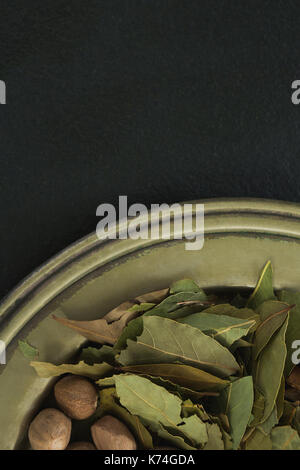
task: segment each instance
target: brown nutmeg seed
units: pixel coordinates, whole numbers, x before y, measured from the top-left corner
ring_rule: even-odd
[[[33,420],[29,427],[28,436],[32,449],[37,450],[64,450],[67,446],[70,440],[71,430],[71,420],[60,411],[52,408],[48,408],[41,411]]]
[[[91,443],[89,442],[80,441],[76,442],[70,443],[66,450],[96,450],[95,446]]]
[[[102,450],[136,450],[137,447],[136,442],[133,436],[127,427],[120,421],[114,417],[110,415],[106,415],[94,423],[91,428],[91,432],[94,443],[97,449]]]
[[[70,375],[63,378],[57,382],[54,388],[54,392],[56,400],[60,408],[70,417],[74,419],[81,420],[88,418],[94,413],[97,407],[98,394],[95,387],[86,379],[82,377]]]

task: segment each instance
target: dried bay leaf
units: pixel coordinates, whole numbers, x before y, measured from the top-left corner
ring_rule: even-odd
[[[101,344],[107,343],[113,345],[114,345],[118,339],[127,323],[137,315],[138,313],[134,311],[127,311],[119,320],[109,323],[104,318],[96,320],[88,321],[78,321],[61,318],[53,316],[54,319],[63,325],[68,327],[74,330],[78,333],[85,337],[89,340]]]
[[[281,383],[276,400],[276,412],[278,420],[280,420],[281,416],[282,416],[284,407],[285,389],[285,380],[284,375],[282,375],[281,382]]]
[[[202,290],[196,293],[192,292],[182,292],[175,294],[169,296],[159,304],[149,311],[144,314],[144,316],[157,316],[169,318],[174,319],[182,317],[201,310],[201,306],[198,305],[198,301],[207,301],[207,297],[204,291]],[[197,305],[188,305],[180,306],[180,302],[185,302],[188,301],[197,301]],[[205,303],[202,307],[205,308]]]
[[[264,435],[269,436],[271,432],[271,431],[278,423],[277,411],[277,407],[275,405],[268,419],[258,426],[257,427]]]
[[[127,342],[129,339],[134,340],[143,333],[143,320],[141,316],[130,321],[127,325],[123,330],[117,341],[114,346],[114,350],[116,354],[117,353],[119,352],[127,346]]]
[[[149,317],[143,316],[144,329],[142,334],[135,339],[137,341],[127,340],[127,349],[121,351],[118,361],[125,366],[152,363],[181,363],[195,367],[223,378],[234,374],[240,370],[239,366],[234,357],[230,352],[216,341],[203,333],[199,330],[188,325],[184,325],[172,320],[153,316]]]
[[[261,318],[262,322],[258,326],[255,332],[253,348],[252,351],[254,360],[256,360],[263,349],[268,343],[271,338],[274,334],[283,324],[288,316],[289,311],[292,307],[285,303],[279,301],[275,301],[271,300],[263,303],[258,307],[257,311]]]
[[[112,373],[113,369],[110,365],[105,363],[99,364],[89,365],[82,361],[77,364],[69,364],[55,365],[50,363],[34,361],[29,364],[36,370],[38,376],[44,378],[48,378],[62,375],[68,373],[92,378],[97,379],[105,376]]]
[[[159,422],[163,425],[176,428],[181,421],[181,400],[177,397],[167,392],[164,388],[151,383],[151,381],[142,377],[131,374],[115,375],[116,391],[121,404],[133,414],[143,417],[147,421],[156,423]]]
[[[161,303],[144,314],[144,317],[149,316],[160,316],[168,318],[179,318],[197,311],[201,310],[201,307],[198,305],[198,300],[206,300],[206,296],[202,291],[199,293],[187,293],[185,292],[169,296]],[[137,336],[141,335],[143,328],[142,318],[138,317],[130,321],[125,328],[124,328],[115,345],[115,351],[118,352],[125,348],[128,339],[135,340]],[[192,305],[179,306],[181,302],[192,302]],[[194,304],[195,301],[197,302],[196,307]],[[202,308],[205,308],[205,304],[203,304]],[[192,300],[190,299],[196,298],[196,300]]]
[[[228,418],[230,426],[230,434],[232,438],[233,449],[237,449],[244,434],[251,416],[251,412],[253,405],[253,385],[252,376],[244,377],[233,382],[221,393],[220,400],[224,413]]]
[[[161,424],[157,424],[156,434],[163,440],[167,442],[176,448],[182,449],[185,450],[196,450],[196,448],[186,442],[183,437],[177,435],[172,433],[172,429],[164,428]]]
[[[153,448],[151,432],[156,445],[169,445],[186,450],[206,450],[243,449],[247,450],[300,449],[300,366],[295,367],[292,361],[292,342],[300,339],[300,293],[281,291],[277,300],[272,287],[272,267],[269,261],[265,266],[254,290],[248,301],[239,295],[232,299],[231,293],[218,296],[207,295],[193,280],[185,279],[174,282],[169,289],[147,293],[119,305],[102,318],[91,322],[74,322],[65,318],[57,320],[79,332],[87,338],[102,345],[99,349],[93,344],[81,350],[80,363],[56,365],[37,362],[31,363],[41,377],[50,377],[68,373],[72,373],[93,378],[100,388],[100,405],[92,417],[85,422],[84,440],[89,439],[89,429],[93,421],[108,413],[122,420],[135,435],[139,448]]]
[[[295,430],[290,426],[279,426],[275,428],[271,431],[272,449],[274,450],[300,450],[300,438],[296,430]]]
[[[96,363],[100,363],[105,362],[109,364],[113,364],[115,360],[115,354],[113,349],[111,346],[103,345],[102,347],[98,348],[93,347],[89,347],[82,349],[80,356],[80,360],[90,365],[92,365]]]
[[[169,292],[169,288],[159,290],[150,292],[136,297],[135,300],[136,300],[142,303],[151,303],[158,304],[164,300],[167,296]]]
[[[256,286],[247,303],[247,307],[249,307],[255,310],[260,305],[264,302],[268,300],[276,299],[273,289],[273,272],[272,268],[271,261],[268,261],[264,267]]]
[[[265,398],[263,394],[259,389],[257,385],[254,385],[254,401],[253,408],[252,412],[253,418],[250,424],[252,426],[257,426],[260,422],[261,424],[264,415],[265,403]]]
[[[102,318],[108,322],[106,323],[111,323],[121,319],[125,314],[129,311],[143,312],[153,307],[164,298],[168,294],[168,289],[163,289],[163,290],[152,292],[139,296],[132,300],[128,300],[122,303],[118,306],[113,309]]]
[[[127,313],[130,308],[138,303],[138,304],[140,303],[135,300],[129,300],[122,303],[113,309],[104,316],[103,319],[107,321],[107,323],[111,323],[116,321],[120,319],[123,315]]]
[[[136,304],[129,308],[128,311],[130,312],[143,313],[153,308],[156,304],[147,302],[149,303],[143,302],[145,303]]]
[[[223,434],[227,434],[222,428],[220,419],[211,417],[207,414],[202,405],[194,404],[189,398],[182,403],[182,416],[187,417],[191,416],[195,414],[204,422],[206,423],[207,434],[208,436],[208,441],[203,450],[224,450],[226,437],[223,441]],[[233,448],[230,444],[228,448]],[[228,441],[231,441],[230,436]]]
[[[185,279],[177,281],[176,281],[171,284],[170,289],[170,294],[174,294],[184,292],[192,292],[196,293],[199,292],[203,292],[203,291],[193,280],[189,279]]]
[[[146,302],[140,303],[136,298],[132,301],[126,301],[111,311],[101,319],[89,321],[76,321],[63,318],[59,318],[53,315],[54,319],[64,325],[74,330],[91,341],[101,344],[107,343],[111,345],[115,344],[126,326],[129,322],[143,313],[153,308],[157,304]],[[158,295],[158,292],[157,292],[149,294]]]
[[[230,434],[229,433],[229,422],[227,416],[225,415],[220,414],[219,416],[214,416],[210,415],[210,418],[211,422],[218,424],[220,430],[222,435],[222,439],[224,444],[224,449],[227,450],[232,450],[233,448],[232,438]]]
[[[240,319],[249,320],[255,320],[259,324],[259,315],[253,310],[249,308],[238,308],[230,304],[216,304],[218,305],[211,306],[202,311],[202,313],[208,313],[216,315],[223,315]]]
[[[189,440],[191,442],[198,448],[203,448],[203,446],[207,444],[208,440],[208,436],[206,424],[201,421],[198,416],[194,415],[182,419],[183,423],[177,426],[176,433],[180,434],[184,434]],[[171,430],[173,433],[173,428]],[[165,427],[168,429],[168,426]]]
[[[207,427],[208,441],[203,450],[224,450],[225,447],[222,435],[222,433],[218,425],[219,424],[213,423],[214,424],[207,423],[206,426]]]
[[[161,426],[169,433],[183,438],[188,444],[193,446],[194,441],[198,448],[204,446],[208,438],[205,424],[198,417],[194,416],[186,418],[181,418],[181,407],[182,401],[176,396],[166,391],[164,388],[153,383],[147,379],[139,376],[126,374],[115,376],[116,388],[117,395],[121,403],[131,414],[139,416],[143,423],[147,426],[154,432],[161,432]]]
[[[101,388],[111,387],[115,387],[115,376],[110,376],[112,377],[105,377],[100,379],[96,381],[96,384]]]
[[[159,364],[146,364],[127,366],[122,367],[120,371],[129,372],[134,374],[138,374],[156,376],[166,379],[174,383],[191,389],[199,392],[204,391],[218,392],[225,388],[230,383],[226,380],[222,379],[200,369],[186,365],[178,364],[163,363]]]
[[[267,434],[267,436],[258,429],[257,428],[253,430],[253,431],[249,436],[247,440],[244,442],[243,449],[246,450],[272,450],[272,442],[271,438]]]
[[[191,416],[195,414],[204,422],[210,421],[210,417],[209,416],[206,412],[202,404],[196,404],[191,401],[191,399],[186,399],[182,404],[182,410],[181,414],[183,417],[187,417]]]
[[[187,301],[182,301],[177,303],[177,307],[193,307],[193,310],[196,311],[200,310],[201,311],[205,308],[209,307],[207,306],[215,305],[215,302],[210,300],[205,301],[203,300],[185,300]],[[196,308],[196,307],[200,307],[201,308]]]
[[[281,301],[287,303],[291,305],[296,305],[292,309],[290,313],[289,323],[287,328],[286,337],[287,354],[285,368],[285,376],[288,377],[294,367],[292,360],[292,355],[294,351],[292,347],[293,342],[300,339],[300,292],[296,292],[288,291],[283,290],[278,293],[278,296]]]
[[[260,325],[266,321],[273,319],[273,317],[278,318],[276,317],[282,313],[284,313],[290,311],[293,306],[292,306],[285,302],[282,302],[278,300],[269,300],[264,302],[258,307],[257,307],[256,311],[259,315],[260,319]]]
[[[146,378],[147,378],[156,384],[162,386],[172,393],[177,394],[181,399],[185,399],[190,398],[198,401],[202,399],[201,398],[209,396],[218,396],[219,394],[218,392],[204,391],[203,392],[195,391],[186,387],[176,384],[175,384],[169,380],[157,376],[145,375],[141,375]]]
[[[30,360],[34,360],[39,354],[39,353],[38,349],[32,346],[25,341],[21,340],[19,340],[18,343],[19,348],[25,358]]]
[[[202,398],[206,396],[218,396],[220,393],[207,391],[201,392],[195,391],[183,386],[181,386],[163,378],[158,376],[154,376],[143,374],[141,374],[143,377],[148,379],[155,384],[163,387],[170,392],[177,395],[182,399],[186,399],[189,398],[194,399],[199,401]],[[101,379],[96,382],[99,387],[105,387],[109,386],[110,387],[115,385],[115,376],[107,378]]]
[[[149,432],[141,422],[138,417],[131,414],[127,411],[127,409],[121,406],[117,402],[116,388],[110,388],[108,389],[104,389],[100,391],[100,405],[98,413],[98,418],[100,418],[106,414],[110,414],[124,422],[128,427],[134,435],[140,447],[144,449],[153,449],[153,443],[151,434]]]
[[[217,315],[210,313],[200,312],[202,313],[195,313],[178,320],[181,323],[187,324],[191,326],[199,329],[216,340],[225,347],[229,348],[234,342],[247,335],[250,329],[256,324],[255,320],[243,320],[224,315]]]
[[[242,348],[252,348],[253,346],[253,344],[243,339],[239,339],[233,343],[230,348],[230,351],[233,353],[235,353],[237,349]]]
[[[255,389],[255,405],[253,409],[254,418],[253,426],[257,424],[262,423],[269,417],[274,407],[278,393],[280,389],[286,354],[285,337],[288,321],[288,316],[280,329],[275,333],[266,346],[259,355],[258,360],[254,363],[253,376]],[[258,401],[262,402],[261,395],[264,398],[263,411],[258,412],[260,406],[258,406]],[[259,398],[257,395],[259,392]]]

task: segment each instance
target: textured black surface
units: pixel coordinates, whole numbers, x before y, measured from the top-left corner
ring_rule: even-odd
[[[300,108],[291,104],[291,81],[300,78],[299,5],[298,1],[150,0],[88,0],[26,0],[20,1],[0,0],[0,78],[7,82],[7,105],[0,107],[0,152],[1,166],[0,297],[34,268],[71,242],[93,230],[96,224],[95,209],[102,202],[115,203],[119,194],[127,194],[130,202],[164,202],[215,197],[266,197],[296,201],[300,200],[299,172]]]

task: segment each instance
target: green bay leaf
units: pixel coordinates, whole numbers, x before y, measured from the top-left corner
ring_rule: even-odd
[[[199,287],[193,280],[189,279],[184,279],[182,280],[176,281],[171,284],[170,289],[170,294],[174,294],[184,292],[191,292],[198,293],[196,292],[201,292],[203,291]]]
[[[193,403],[191,399],[186,399],[182,404],[182,413],[181,413],[183,417],[188,417],[195,414],[204,422],[210,421],[210,417],[209,416],[206,412],[202,404],[194,403]]]
[[[146,364],[127,366],[122,367],[121,371],[130,372],[134,374],[157,376],[170,381],[174,383],[191,389],[199,392],[204,391],[218,392],[226,387],[229,383],[228,381],[220,378],[200,369],[188,365],[178,364],[163,363],[159,364]]]
[[[147,426],[154,432],[161,432],[161,426],[169,433],[183,438],[189,445],[193,446],[193,442],[200,447],[204,446],[208,439],[205,425],[199,417],[193,416],[186,418],[181,418],[181,409],[182,401],[176,396],[169,392],[164,388],[153,383],[149,380],[143,377],[134,375],[121,374],[115,376],[116,392],[121,404],[133,415],[137,415],[142,421]]]
[[[285,303],[278,301],[271,300],[263,303],[258,307],[257,311],[261,318],[261,322],[258,326],[255,332],[253,347],[252,351],[254,360],[256,360],[261,352],[268,343],[274,334],[283,324],[288,316],[289,311],[291,308],[291,306]]]
[[[19,340],[18,343],[19,348],[25,358],[30,360],[34,360],[39,354],[39,353],[38,349],[32,346],[25,341],[21,340]]]
[[[211,422],[218,424],[220,430],[222,435],[222,439],[224,444],[224,449],[227,450],[232,450],[233,448],[233,444],[231,435],[229,433],[229,423],[228,419],[226,415],[220,414],[219,416],[215,416],[211,415],[209,417]]]
[[[136,297],[135,300],[141,303],[151,303],[158,304],[164,300],[167,296],[169,292],[169,288],[164,288],[166,289],[162,289],[154,291],[149,292]]]
[[[139,314],[139,312],[131,311],[126,311],[119,320],[114,321],[110,323],[104,318],[96,320],[86,321],[77,321],[64,318],[53,315],[53,319],[65,326],[74,330],[79,334],[83,336],[89,340],[101,344],[106,344],[114,345],[118,339],[128,322]]]
[[[220,394],[216,392],[207,391],[199,392],[177,384],[163,378],[159,376],[153,376],[146,374],[140,374],[145,378],[149,379],[152,382],[158,385],[163,387],[170,392],[178,396],[182,399],[186,399],[190,398],[199,401],[206,396],[217,396]],[[115,376],[111,377],[100,379],[96,382],[99,387],[110,387],[115,385]]]
[[[170,444],[176,448],[186,450],[196,450],[196,448],[190,444],[189,444],[185,441],[183,437],[173,434],[171,429],[168,429],[164,427],[158,423],[156,429],[156,434],[163,440]]]
[[[208,441],[203,450],[224,450],[225,447],[222,435],[222,433],[218,424],[214,423],[213,424],[207,423],[206,425],[207,427]]]
[[[282,375],[281,382],[281,383],[276,400],[276,413],[279,421],[283,413],[284,408],[285,390],[285,380],[284,375]]]
[[[118,359],[121,364],[125,366],[150,363],[180,363],[192,366],[223,378],[234,374],[240,370],[240,368],[233,355],[224,347],[216,341],[199,330],[188,325],[184,325],[170,319],[152,316],[143,318],[144,329],[141,335],[136,338],[137,341],[127,340],[128,348],[122,351]]]
[[[89,347],[82,349],[80,356],[80,360],[81,360],[90,365],[92,365],[96,363],[100,363],[105,362],[110,364],[114,363],[115,355],[114,351],[112,347],[107,345],[103,345],[102,347],[98,348],[93,347]]]
[[[127,314],[128,310],[133,306],[136,305],[137,301],[135,300],[129,300],[127,301],[121,303],[121,304],[114,308],[106,314],[103,318],[107,323],[111,323],[117,321],[121,319],[123,315]]]
[[[197,293],[191,292],[182,292],[175,294],[169,296],[159,304],[149,311],[144,314],[144,316],[157,316],[164,317],[172,319],[176,319],[201,310],[206,307],[207,296],[203,290]],[[195,301],[198,303],[195,305],[180,305],[181,302],[193,302]],[[199,305],[203,300],[203,306]]]
[[[274,406],[273,410],[268,418],[264,422],[257,426],[257,430],[258,428],[264,435],[269,436],[271,432],[271,431],[278,423],[277,408],[278,407]]]
[[[237,449],[244,434],[250,419],[253,405],[253,383],[251,375],[234,381],[221,393],[220,401],[224,414],[228,417],[230,428],[230,434],[232,438],[233,449]]]
[[[243,448],[246,450],[272,450],[272,442],[270,436],[266,435],[256,428],[253,431],[245,442]]]
[[[155,304],[160,303],[168,294],[169,288],[160,290],[146,293],[139,296],[132,300],[128,300],[122,303],[113,309],[102,318],[108,322],[106,323],[111,323],[121,319],[133,306],[139,310],[137,311],[143,311],[143,308],[151,308],[149,304]],[[143,306],[139,307],[140,304],[143,304]]]
[[[144,449],[153,449],[153,443],[151,434],[149,432],[141,422],[138,417],[131,414],[123,407],[118,404],[117,401],[116,388],[109,388],[100,391],[100,404],[98,414],[98,419],[107,414],[112,415],[125,423],[134,435],[140,447]]]
[[[144,313],[144,316],[158,316],[176,319],[200,310],[206,307],[204,303],[202,306],[197,303],[200,301],[206,301],[206,296],[202,290],[198,293],[193,293],[181,292],[168,297],[157,306]],[[120,335],[114,346],[115,352],[119,352],[126,347],[128,339],[134,340],[142,333],[143,327],[142,318],[138,317],[129,322]],[[186,302],[191,302],[192,304],[180,306],[180,304]],[[194,302],[197,302],[196,306]]]
[[[272,268],[271,261],[268,261],[264,267],[258,281],[256,286],[247,303],[247,307],[249,307],[255,310],[260,305],[267,300],[271,300],[276,298],[274,294],[273,287],[273,272]]]
[[[254,384],[256,391],[255,402],[253,410],[254,418],[253,426],[257,424],[262,423],[269,417],[273,410],[281,386],[286,354],[285,337],[288,321],[288,316],[280,329],[275,333],[266,346],[259,355],[258,360],[254,362],[253,374]],[[259,400],[262,404],[262,407],[257,405]],[[257,395],[259,392],[259,398]]]
[[[275,428],[271,431],[272,449],[274,450],[300,450],[300,438],[296,430],[289,426],[279,426]]]
[[[128,309],[128,311],[133,312],[140,313],[144,313],[152,309],[156,304],[154,303],[145,302],[138,304],[134,304],[133,306]]]
[[[35,369],[40,378],[48,378],[62,375],[68,373],[88,377],[95,379],[103,377],[109,374],[113,371],[113,367],[105,363],[99,364],[89,365],[82,361],[77,364],[69,364],[55,365],[50,363],[34,361],[29,364]]]
[[[117,353],[119,352],[127,346],[127,342],[129,339],[134,340],[139,336],[142,334],[143,328],[143,320],[141,316],[130,321],[124,329],[118,339],[114,346],[114,350],[116,354]]]
[[[202,313],[195,313],[178,320],[181,323],[186,324],[199,329],[216,340],[225,347],[229,348],[234,342],[247,335],[250,329],[256,324],[255,320],[244,320],[224,315],[218,315],[211,313],[200,312]]]
[[[216,304],[218,305],[211,306],[202,311],[202,313],[208,313],[216,315],[223,315],[235,318],[246,320],[255,320],[257,324],[259,321],[259,316],[253,309],[249,308],[238,308],[230,304]]]
[[[283,290],[278,293],[278,296],[281,301],[289,304],[294,306],[290,313],[289,323],[287,328],[286,337],[287,354],[285,368],[285,376],[288,377],[294,367],[294,364],[292,360],[292,357],[294,350],[292,347],[293,342],[300,339],[300,292],[296,292],[288,291]]]
[[[179,429],[179,433],[183,433],[195,447],[199,448],[203,448],[208,442],[208,437],[207,428],[206,424],[201,421],[197,415],[192,415],[186,418],[182,418],[183,423],[176,427]]]
[[[202,421],[206,423],[206,428],[208,437],[208,441],[203,450],[223,450],[225,446],[223,438],[223,431],[220,424],[220,420],[215,420],[218,422],[211,422],[214,420],[207,414],[202,405],[198,404],[194,404],[189,398],[182,403],[182,417],[188,417],[193,415],[197,415]]]
[[[115,387],[115,376],[110,376],[112,377],[107,377],[101,378],[96,381],[96,384],[101,388],[105,388],[110,387],[108,388]]]

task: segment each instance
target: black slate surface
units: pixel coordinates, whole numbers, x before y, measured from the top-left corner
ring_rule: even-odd
[[[291,103],[291,82],[300,78],[300,10],[298,1],[150,0],[44,0],[0,1],[0,78],[7,84],[7,105],[0,105],[0,207],[1,219],[0,242],[0,298],[33,269],[71,242],[95,229],[97,219],[95,215],[96,207],[102,202],[116,203],[118,195],[127,194],[130,202],[155,203],[214,197],[263,197],[300,201],[299,169],[300,107]]]

